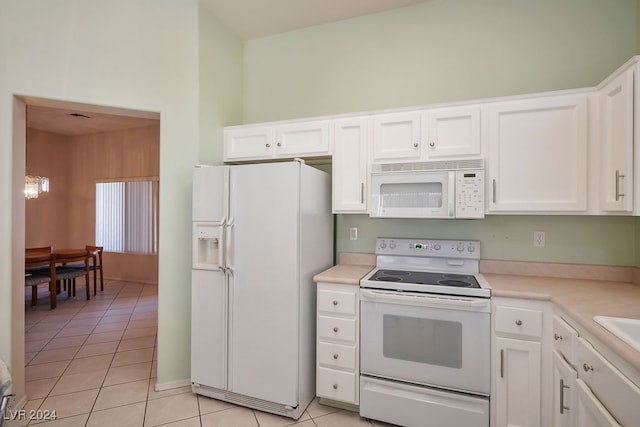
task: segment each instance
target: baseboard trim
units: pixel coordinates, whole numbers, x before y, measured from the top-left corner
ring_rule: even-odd
[[[154,389],[157,392],[188,386],[191,386],[191,380],[189,379],[183,379],[185,380],[171,381],[172,382],[158,383],[156,382]]]

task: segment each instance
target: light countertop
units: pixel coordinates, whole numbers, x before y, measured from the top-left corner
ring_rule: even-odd
[[[589,333],[599,340],[640,374],[640,353],[593,320],[596,315],[640,319],[640,286],[630,283],[612,281],[525,276],[482,273],[492,288],[492,297],[506,297],[545,300],[551,301],[568,315]]]
[[[561,278],[553,277],[525,276],[509,274],[482,273],[492,288],[492,297],[503,297],[542,300],[552,302],[614,353],[640,374],[640,353],[593,320],[596,315],[640,319],[640,286],[632,283],[616,281]],[[358,286],[359,280],[376,266],[367,264],[339,264],[314,276],[316,282],[348,284]]]

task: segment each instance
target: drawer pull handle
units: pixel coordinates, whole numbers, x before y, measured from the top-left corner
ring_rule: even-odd
[[[277,144],[277,147],[281,147],[282,145],[279,141]]]
[[[413,146],[415,148],[416,148],[420,145],[418,143],[414,143]]]
[[[338,388],[338,384],[333,384],[332,388],[335,390],[339,389]]]
[[[501,349],[500,352],[500,377],[503,378],[504,378],[504,349]]]
[[[334,327],[333,330],[333,331],[337,333],[338,331],[338,327]]]
[[[338,305],[338,301],[337,300],[333,300],[333,302],[332,302],[334,306],[337,306]]]
[[[556,333],[554,333],[554,340],[559,341],[557,340],[562,340],[563,338],[562,336]]]
[[[517,326],[521,326],[523,322],[519,319],[515,321],[515,323]]]
[[[339,356],[337,353],[333,355],[333,359],[336,360],[340,357]]]
[[[588,363],[584,363],[583,366],[583,368],[585,372],[594,371],[594,367],[591,365],[586,364]]]
[[[266,146],[266,148],[270,148],[271,145],[268,143],[264,146]]]
[[[560,408],[560,414],[564,414],[565,409],[566,410],[570,410],[570,408],[564,405],[564,388],[569,389],[570,387],[564,384],[564,380],[560,378],[560,387],[559,392],[560,396],[560,400],[559,404]]]

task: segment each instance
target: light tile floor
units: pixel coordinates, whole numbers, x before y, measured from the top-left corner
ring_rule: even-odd
[[[184,427],[278,427],[290,425],[301,427],[314,427],[388,426],[388,424],[366,421],[354,413],[319,404],[316,398],[298,421],[193,394],[188,386],[160,392],[155,391],[157,351],[156,343],[157,325],[157,286],[130,282],[106,281],[104,290],[87,302],[83,284],[77,285],[77,297],[68,298],[62,293],[58,299],[58,308],[49,310],[46,286],[39,289],[39,305],[30,307],[30,287],[25,292],[26,391],[29,399],[25,407],[25,414],[45,414],[49,411],[56,411],[57,420],[53,421],[15,419],[4,424],[8,427],[17,427],[38,425],[44,427],[98,427],[103,426],[136,427],[159,426]]]

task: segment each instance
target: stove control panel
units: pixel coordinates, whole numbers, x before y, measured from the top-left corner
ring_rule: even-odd
[[[453,258],[476,259],[480,259],[480,241],[450,240],[417,239],[387,238],[378,238],[376,241],[376,255],[383,255],[410,256]]]

